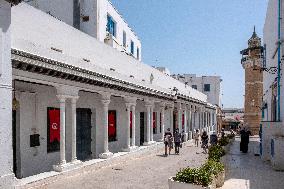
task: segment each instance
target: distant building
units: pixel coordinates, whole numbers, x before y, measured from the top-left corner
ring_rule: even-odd
[[[171,76],[184,83],[185,83],[186,86],[189,86],[207,95],[209,103],[219,105],[217,106],[221,107],[221,84],[222,80],[220,76],[205,76],[197,77],[196,74],[181,74],[183,75],[177,74],[178,75],[173,75]]]
[[[118,50],[136,58],[136,59],[141,60],[141,43],[138,37],[134,32],[128,25],[121,15],[113,5],[107,0],[94,0],[90,1],[70,0],[26,0],[27,3],[49,14],[58,19],[95,38],[100,41],[110,45]]]
[[[239,121],[243,121],[244,117],[244,109],[242,108],[225,108],[222,110],[224,114],[224,119],[233,119]]]
[[[261,120],[261,108],[262,104],[263,86],[263,74],[261,70],[262,65],[263,61],[263,48],[261,45],[261,39],[259,38],[254,29],[254,31],[251,37],[248,41],[248,47],[240,52],[242,56],[241,62],[242,66],[245,70],[245,86],[244,119],[244,124],[247,125],[253,134],[256,135],[259,133],[259,127]]]

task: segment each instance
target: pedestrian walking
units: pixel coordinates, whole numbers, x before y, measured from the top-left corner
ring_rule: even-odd
[[[179,154],[179,150],[181,142],[181,133],[180,135],[179,130],[177,127],[176,130],[174,134],[174,138],[175,148],[175,154]]]
[[[200,136],[198,128],[193,135],[194,140],[195,142],[195,144],[198,148],[199,142],[199,138]]]
[[[209,138],[206,131],[203,131],[203,134],[201,136],[202,145],[200,146],[203,148],[203,152],[206,153],[207,153],[208,143]]]
[[[240,151],[244,152],[242,153],[247,153],[248,150],[249,138],[251,134],[252,133],[248,130],[247,126],[246,126],[242,128],[240,132],[241,138],[240,147]]]
[[[210,145],[212,146],[213,145],[217,145],[218,139],[216,132],[214,131],[210,136]]]
[[[165,156],[167,156],[168,154],[168,150],[170,155],[170,153],[172,145],[172,133],[170,132],[170,128],[168,128],[164,135],[165,152]]]

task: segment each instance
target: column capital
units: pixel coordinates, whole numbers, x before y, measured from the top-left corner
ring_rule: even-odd
[[[159,104],[160,108],[165,108],[166,104],[165,102],[160,102]]]
[[[74,104],[76,103],[79,98],[79,96],[73,96],[75,97],[71,97],[71,103]]]
[[[99,92],[99,93],[101,96],[102,100],[110,100],[111,94],[112,93],[104,92]]]
[[[127,103],[131,103],[132,105],[135,104],[136,104],[137,98],[133,97],[124,97],[125,102]]]
[[[60,102],[62,103],[66,101],[67,97],[64,95],[56,95]]]

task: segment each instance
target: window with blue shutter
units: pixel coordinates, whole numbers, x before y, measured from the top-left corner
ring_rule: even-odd
[[[116,23],[110,15],[107,15],[107,31],[115,37],[116,37]]]

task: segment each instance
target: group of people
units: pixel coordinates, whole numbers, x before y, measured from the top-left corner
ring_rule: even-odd
[[[209,142],[209,137],[206,131],[203,131],[202,135],[200,136],[198,128],[193,135],[194,140],[195,142],[195,146],[199,147],[198,146],[199,144],[199,140],[201,137],[201,148],[202,148],[204,153],[207,153],[207,150],[210,142],[210,145],[216,145],[218,141],[218,138],[215,132],[213,132],[210,136],[210,140]]]
[[[165,152],[165,156],[168,156],[173,148],[174,146],[175,150],[175,154],[179,154],[180,149],[182,146],[183,141],[184,143],[184,132],[180,133],[178,128],[175,130],[173,134],[171,132],[169,128],[168,128],[164,136]],[[215,135],[215,131],[211,136],[210,134],[210,140],[209,142],[209,137],[206,131],[203,131],[202,135],[200,137],[199,130],[196,130],[193,136],[195,143],[195,144],[198,148],[199,142],[199,138],[201,138],[201,148],[202,148],[204,153],[207,153],[207,151],[209,143],[212,145],[218,144],[217,143],[218,139],[216,133]]]
[[[172,133],[170,131],[169,127],[165,133],[164,137],[165,151],[165,156],[168,156],[168,153],[170,156],[171,150],[172,150],[174,145],[175,149],[175,154],[179,154],[179,151],[182,146],[182,142],[184,142],[184,132],[180,133],[178,128],[177,127],[172,136]]]

